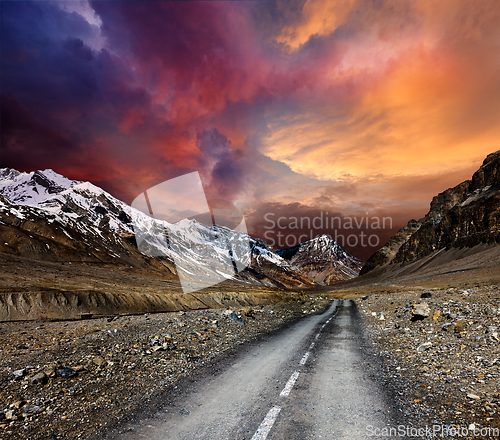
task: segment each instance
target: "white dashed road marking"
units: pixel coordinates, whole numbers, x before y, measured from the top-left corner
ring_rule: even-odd
[[[280,394],[280,396],[284,396],[285,397],[289,395],[300,373],[301,372],[295,371],[291,376],[284,388]]]
[[[306,362],[310,354],[309,350],[308,352],[305,353],[301,360],[299,364],[301,365],[305,365]]]
[[[281,406],[276,405],[272,408],[271,408],[257,430],[253,436],[251,440],[265,440],[267,437],[273,425],[281,410]]]
[[[276,405],[272,408],[271,408],[257,430],[251,440],[265,440],[273,426],[282,408],[278,405]],[[280,394],[283,397],[288,397],[294,385],[298,378],[300,373],[299,371],[295,371],[291,376]],[[319,337],[321,332],[324,328],[336,315],[335,313],[324,323],[315,337],[316,341]],[[299,363],[302,367],[306,362],[311,353],[307,351],[302,358]],[[309,347],[309,351],[315,346],[315,342],[312,342]]]

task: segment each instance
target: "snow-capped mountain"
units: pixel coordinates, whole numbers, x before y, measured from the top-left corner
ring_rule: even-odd
[[[353,278],[359,275],[364,263],[351,255],[345,250],[335,241],[326,235],[322,235],[293,247],[276,251],[276,253],[287,260],[296,268],[313,279],[319,284],[328,285],[341,281]]]
[[[74,252],[79,255],[78,261],[96,260],[103,262],[114,262],[125,261],[129,264],[149,265],[173,273],[177,272],[181,280],[190,278],[193,283],[201,275],[216,282],[227,278],[261,285],[285,287],[311,287],[315,284],[310,278],[292,268],[289,262],[278,255],[263,241],[221,226],[205,225],[194,220],[184,219],[174,224],[155,219],[115,198],[100,188],[88,182],[73,181],[50,170],[22,173],[8,168],[0,169],[0,227],[5,224],[3,237],[0,252],[21,253],[25,251],[30,258],[36,257],[33,243],[41,240],[41,245],[34,247],[42,252],[43,258],[54,259],[67,259]],[[23,238],[23,245],[8,242],[27,234],[31,239]],[[15,232],[5,230],[7,226],[18,228]],[[136,245],[136,238],[140,245],[141,253]],[[239,273],[248,264],[248,269]],[[197,284],[190,290],[196,290]]]
[[[73,181],[56,173],[52,170],[48,169],[44,171],[36,171],[28,173],[22,173],[16,170],[8,168],[4,168],[0,170],[0,193],[13,203],[18,204],[34,206],[48,198],[82,182]]]

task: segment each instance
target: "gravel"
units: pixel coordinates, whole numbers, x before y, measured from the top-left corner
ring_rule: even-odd
[[[401,408],[414,423],[433,425],[437,424],[467,427],[472,424],[479,429],[483,427],[500,427],[500,340],[496,331],[500,321],[500,290],[498,285],[488,285],[465,289],[437,289],[424,296],[430,313],[420,313],[427,308],[422,306],[422,292],[417,289],[390,295],[369,295],[356,301],[364,329],[375,353],[385,366],[390,385],[398,396]],[[415,310],[419,310],[419,319],[414,318]],[[386,318],[382,321],[378,318],[381,314]],[[498,438],[484,436],[480,438]]]
[[[20,439],[83,439],[92,437],[144,408],[165,390],[188,377],[199,367],[215,364],[221,356],[243,343],[265,333],[279,328],[305,314],[316,313],[329,303],[325,300],[308,298],[304,295],[292,294],[295,300],[285,303],[248,308],[216,309],[116,317],[64,322],[42,322],[0,323],[0,436],[1,440]]]

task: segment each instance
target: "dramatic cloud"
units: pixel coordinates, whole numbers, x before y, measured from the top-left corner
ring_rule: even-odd
[[[193,171],[199,171],[212,208],[238,207],[249,219],[255,234],[266,233],[264,215],[271,208],[290,216],[294,210],[301,213],[336,212],[342,217],[365,215],[392,216],[395,228],[425,213],[432,196],[470,176],[488,153],[500,148],[500,62],[500,5],[495,0],[476,2],[461,0],[407,2],[395,1],[276,0],[263,2],[183,2],[157,1],[1,2],[1,51],[2,132],[1,165],[27,170],[50,167],[73,178],[91,180],[129,203],[146,188]],[[366,257],[367,251],[354,246],[355,251]]]

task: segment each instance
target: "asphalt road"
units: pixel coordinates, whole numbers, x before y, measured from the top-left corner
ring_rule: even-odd
[[[138,423],[127,433],[120,432],[119,439],[178,440],[208,439],[215,440],[259,440],[354,439],[373,438],[374,429],[388,426],[393,412],[386,394],[366,368],[370,361],[360,348],[362,342],[357,323],[354,303],[348,300],[334,301],[325,313],[304,318],[284,331],[275,334],[255,346],[250,344],[216,374],[204,377],[196,382],[180,397],[166,403],[160,412]]]

